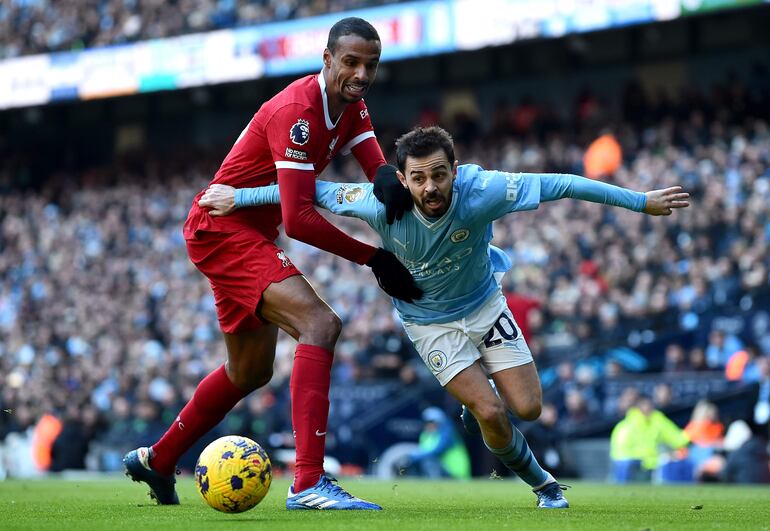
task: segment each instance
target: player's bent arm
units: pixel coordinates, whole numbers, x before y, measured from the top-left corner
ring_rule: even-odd
[[[362,265],[368,263],[374,255],[376,248],[352,238],[332,225],[316,211],[313,204],[315,197],[315,172],[296,169],[282,168],[278,167],[278,184],[281,194],[281,207],[284,226],[287,236],[304,242]]]
[[[364,171],[369,181],[373,181],[378,168],[386,164],[385,158],[373,132],[374,131],[367,131],[352,140],[349,144],[354,143],[349,149],[353,154],[361,167]],[[347,149],[343,147],[343,155]],[[360,138],[359,142],[354,142]]]

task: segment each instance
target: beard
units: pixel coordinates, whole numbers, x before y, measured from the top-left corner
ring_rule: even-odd
[[[448,200],[440,192],[436,191],[424,197],[422,201],[423,211],[427,213],[433,217],[443,215],[448,208]]]

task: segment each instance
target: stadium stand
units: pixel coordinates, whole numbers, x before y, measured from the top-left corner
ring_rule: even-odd
[[[177,0],[173,1],[151,0],[56,0],[11,0],[0,5],[0,59],[32,54],[83,49],[241,26],[306,17],[395,2],[400,0]]]

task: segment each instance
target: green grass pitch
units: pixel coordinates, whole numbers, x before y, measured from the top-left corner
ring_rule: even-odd
[[[209,508],[198,495],[191,477],[181,477],[178,484],[182,506],[162,507],[152,504],[143,485],[113,476],[107,479],[10,481],[0,482],[0,529],[5,530],[143,530],[237,530],[242,529],[297,530],[357,530],[376,531],[498,529],[626,529],[643,530],[694,529],[770,529],[770,487],[696,486],[622,486],[574,482],[566,494],[572,506],[569,510],[539,510],[534,507],[534,496],[524,484],[513,480],[478,480],[467,482],[401,480],[385,481],[346,479],[341,483],[357,495],[380,503],[386,509],[381,512],[287,511],[284,506],[288,480],[276,480],[264,501],[253,510],[239,514],[223,514]]]

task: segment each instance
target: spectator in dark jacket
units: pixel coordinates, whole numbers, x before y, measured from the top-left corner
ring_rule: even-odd
[[[727,482],[733,483],[770,484],[770,456],[768,452],[768,439],[753,433],[750,438],[738,449],[728,455],[724,473]]]

